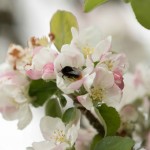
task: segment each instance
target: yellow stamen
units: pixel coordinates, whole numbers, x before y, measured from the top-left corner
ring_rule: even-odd
[[[87,57],[92,54],[93,54],[94,50],[94,48],[90,47],[88,45],[84,47],[83,46],[82,51],[85,57]]]
[[[104,89],[96,87],[92,87],[94,88],[91,88],[91,97],[93,101],[98,102],[102,102],[102,101],[104,98],[104,93],[105,95]]]
[[[64,131],[59,129],[56,129],[53,133],[52,137],[50,138],[52,139],[57,143],[62,143],[66,141],[66,139]]]
[[[107,65],[108,69],[111,70],[112,70],[113,66],[113,62],[110,60],[106,60],[108,61],[104,61],[103,64]]]

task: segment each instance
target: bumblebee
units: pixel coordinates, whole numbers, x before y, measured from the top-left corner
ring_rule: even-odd
[[[63,67],[61,71],[63,75],[62,77],[66,77],[70,79],[74,79],[78,80],[82,78],[82,75],[80,70],[74,67],[66,66],[64,68]]]

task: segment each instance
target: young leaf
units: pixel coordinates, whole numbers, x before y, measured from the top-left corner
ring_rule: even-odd
[[[66,98],[62,95],[60,97],[59,95],[59,100],[62,107],[65,107],[67,103],[67,102]]]
[[[137,19],[141,25],[148,29],[150,29],[150,16],[149,18],[150,14],[150,0],[131,0],[131,5],[135,14],[135,15]]]
[[[43,81],[45,80],[39,79],[41,80],[33,80],[30,85],[28,93],[30,94],[28,95],[34,98],[32,102],[31,102],[35,107],[42,106],[45,102],[47,100],[57,91],[57,88],[56,83],[52,82],[53,81],[47,82]]]
[[[71,13],[66,11],[58,10],[53,16],[50,22],[50,30],[52,35],[53,33],[54,37],[54,43],[57,49],[60,50],[62,46],[62,45],[67,44],[69,44],[70,43],[72,39],[71,28],[74,27],[78,28],[78,24],[75,16]]]
[[[91,10],[100,5],[109,0],[84,0],[84,11],[87,12],[91,11]]]
[[[106,132],[106,135],[114,135],[120,126],[120,117],[118,113],[115,109],[116,108],[110,107],[109,108],[106,104],[102,104],[101,107],[98,107],[98,110],[100,114],[103,118],[106,124],[106,128],[108,130],[104,132]]]
[[[54,117],[58,117],[61,118],[62,116],[62,112],[59,104],[57,99],[49,99],[49,100],[46,105],[45,110],[45,114],[48,116]]]
[[[98,143],[97,144],[94,150],[131,150],[134,145],[134,141],[131,139],[127,137],[111,136],[109,136],[104,138]]]
[[[62,120],[64,121],[62,122],[68,123],[73,120],[75,119],[76,115],[76,108],[72,107],[72,108],[67,109],[63,115]]]

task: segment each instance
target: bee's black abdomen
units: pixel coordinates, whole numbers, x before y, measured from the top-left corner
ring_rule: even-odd
[[[73,67],[68,66],[64,67],[61,71],[63,75],[63,78],[65,76],[69,78],[79,79],[81,77],[81,73],[78,69],[74,67]]]

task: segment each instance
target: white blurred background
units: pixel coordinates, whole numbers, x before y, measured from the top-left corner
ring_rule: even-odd
[[[95,25],[100,27],[102,36],[112,35],[113,41],[113,49],[116,51],[121,51],[127,54],[130,65],[130,70],[132,71],[136,64],[140,62],[150,62],[150,31],[141,26],[136,20],[131,8],[129,4],[125,4],[120,0],[113,0],[97,8],[89,13],[83,13],[83,8],[81,0],[43,0],[45,1],[37,0],[0,0],[0,60],[1,64],[4,61],[8,46],[12,43],[20,44],[25,47],[28,39],[32,36],[42,37],[50,32],[49,27],[49,22],[51,17],[58,9],[71,11],[77,18],[79,25],[80,29]],[[43,108],[37,109],[33,108],[33,119],[30,125],[25,128],[22,132],[17,129],[16,121],[11,122],[3,120],[0,114],[0,150],[25,150],[25,147],[30,146],[32,142],[36,141],[40,141],[42,138],[39,127],[40,118],[44,115]]]

